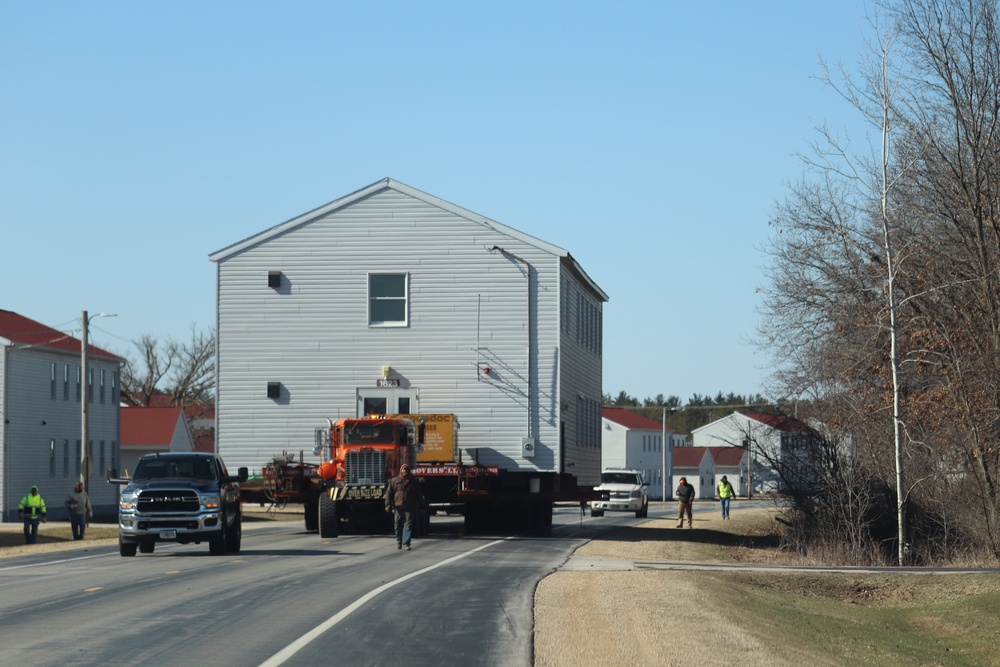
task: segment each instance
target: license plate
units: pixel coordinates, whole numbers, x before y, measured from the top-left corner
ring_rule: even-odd
[[[176,539],[177,534],[175,530],[165,530],[159,532],[160,539]]]

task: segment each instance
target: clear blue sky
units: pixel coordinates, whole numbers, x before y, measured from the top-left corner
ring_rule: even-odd
[[[144,333],[185,341],[192,325],[207,331],[215,323],[215,273],[208,254],[387,176],[568,250],[611,297],[605,308],[604,391],[639,396],[764,392],[770,359],[745,342],[755,332],[769,215],[801,168],[793,153],[806,151],[818,123],[847,127],[858,120],[819,80],[819,59],[857,63],[867,26],[863,0],[569,2],[241,2],[7,2],[0,4],[0,223],[1,307],[78,334],[80,311],[117,313],[117,318],[92,320],[92,341],[120,353]]]

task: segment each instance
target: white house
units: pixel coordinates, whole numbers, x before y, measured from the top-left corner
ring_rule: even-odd
[[[695,488],[695,498],[713,498],[715,493],[714,486],[714,460],[709,449],[704,447],[687,446],[673,449],[672,482],[669,492],[672,498],[681,478],[686,478],[687,482]]]
[[[815,431],[802,422],[790,416],[755,413],[734,413],[694,430],[691,435],[695,446],[741,448],[750,452],[747,460],[750,490],[754,493],[772,493],[784,491],[783,484],[776,468],[767,462],[775,462],[785,468],[787,475],[802,457],[808,455],[808,445],[812,438],[817,437]],[[807,471],[806,462],[802,461],[803,471]]]
[[[195,442],[185,417],[184,408],[177,406],[167,407],[122,407],[121,412],[121,472],[128,471],[130,475],[142,455],[159,452],[189,452],[195,450]]]
[[[304,451],[309,462],[316,430],[329,420],[375,413],[454,413],[460,422],[459,444],[467,461],[476,449],[481,463],[508,469],[573,472],[581,484],[598,484],[601,466],[602,312],[608,297],[566,250],[393,180],[387,178],[210,254],[217,269],[217,371],[216,444],[229,467],[261,468],[275,453]]]
[[[614,467],[639,470],[649,484],[648,494],[650,499],[663,500],[663,489],[664,471],[670,468],[670,448],[673,438],[679,434],[668,427],[664,429],[661,423],[638,414],[629,409],[617,407],[602,407],[602,464],[605,469]],[[667,450],[664,451],[664,431],[667,436]]]
[[[11,311],[0,310],[0,414],[3,428],[0,432],[0,517],[5,521],[16,521],[19,501],[35,484],[45,501],[50,519],[69,519],[62,502],[80,478],[84,458],[81,450],[83,417],[81,371],[83,364],[80,340]],[[117,488],[104,482],[103,471],[116,465],[119,453],[119,375],[122,359],[88,343],[87,350],[87,433],[90,474],[88,485],[95,515],[109,515],[117,511]]]
[[[717,488],[723,476],[727,477],[727,481],[731,484],[737,496],[747,496],[748,481],[747,477],[748,455],[746,449],[735,447],[709,447],[708,449],[713,459],[713,489]]]

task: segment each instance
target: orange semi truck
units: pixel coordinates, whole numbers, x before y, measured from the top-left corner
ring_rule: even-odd
[[[458,443],[459,422],[454,414],[415,414],[411,415],[374,415],[330,421],[328,429],[317,429],[316,452],[323,462],[316,466],[284,456],[272,459],[257,482],[242,486],[244,500],[279,503],[295,502],[304,504],[306,530],[317,530],[323,538],[358,532],[391,530],[391,519],[384,509],[383,493],[388,480],[397,475],[401,464],[408,463],[421,485],[425,503],[417,529],[418,534],[429,530],[429,516],[438,511],[464,515],[466,532],[542,529],[551,527],[553,502],[587,502],[603,498],[593,487],[580,487],[572,474],[547,471],[509,471],[494,465],[480,465],[476,450],[472,450],[473,461],[464,463]]]

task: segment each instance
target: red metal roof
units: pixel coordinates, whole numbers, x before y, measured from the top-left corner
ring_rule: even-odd
[[[630,429],[662,431],[662,424],[625,408],[615,407],[602,407],[602,416],[610,421]],[[667,427],[668,432],[674,430]]]
[[[714,461],[717,466],[738,466],[743,458],[745,450],[739,447],[709,447],[708,449]]]
[[[811,430],[808,426],[791,416],[756,413],[740,413],[749,418],[755,420],[779,430],[788,431],[807,431]]]
[[[673,448],[673,467],[695,468],[699,467],[703,458],[707,448],[703,447],[695,447],[677,447]]]
[[[19,346],[47,348],[73,352],[79,355],[81,350],[81,341],[68,334],[63,333],[45,325],[10,311],[0,310],[0,336]],[[88,344],[88,355],[95,357],[104,357],[108,359],[121,361],[121,358],[93,345]]]
[[[178,406],[171,407],[124,407],[120,409],[121,447],[159,448],[169,449],[175,431],[179,422],[182,418],[182,409]]]

